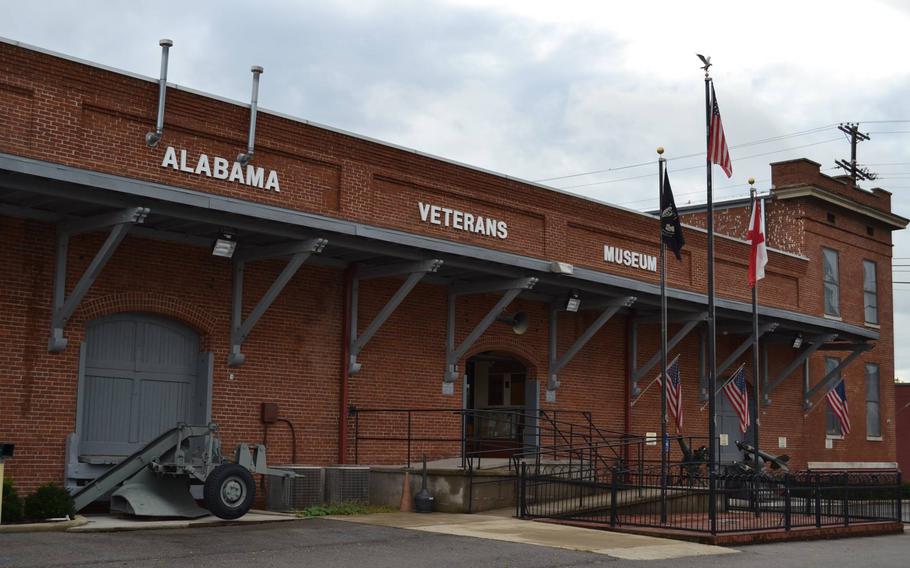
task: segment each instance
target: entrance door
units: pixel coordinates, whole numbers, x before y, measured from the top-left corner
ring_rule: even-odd
[[[204,423],[208,417],[208,378],[201,372],[203,360],[198,335],[191,329],[175,321],[148,314],[130,313],[111,316],[91,322],[87,327],[79,389],[79,406],[77,430],[79,438],[79,460],[86,463],[109,464],[118,462],[179,422]]]
[[[753,440],[754,408],[751,391],[751,385],[747,384],[747,389],[749,393],[750,425],[743,434],[740,429],[740,419],[725,393],[719,393],[716,400],[717,416],[717,431],[720,441],[718,448],[719,464],[729,465],[736,461],[743,461],[746,455],[736,447],[736,442],[741,441],[751,445]],[[723,444],[726,439],[726,445]]]
[[[529,425],[528,413],[536,407],[536,382],[528,379],[528,371],[524,364],[507,354],[495,352],[485,352],[469,359],[467,367],[467,382],[466,409],[477,411],[470,414],[467,424],[468,447],[482,455],[507,455],[526,444],[525,435]]]

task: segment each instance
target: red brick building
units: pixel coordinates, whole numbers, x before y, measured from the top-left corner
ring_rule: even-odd
[[[589,410],[596,425],[611,431],[642,433],[658,430],[658,399],[653,390],[632,406],[630,400],[656,373],[657,218],[263,110],[258,113],[254,159],[246,165],[232,158],[246,148],[250,107],[171,85],[167,90],[163,136],[155,148],[145,144],[159,105],[157,81],[4,41],[0,43],[0,240],[0,422],[0,439],[17,445],[7,471],[26,489],[47,481],[75,483],[93,477],[177,421],[219,423],[225,444],[268,439],[270,461],[324,464],[354,460],[349,407]],[[718,212],[716,247],[719,378],[744,363],[766,397],[759,416],[764,449],[791,454],[794,462],[895,461],[891,255],[891,233],[908,222],[891,211],[888,191],[866,191],[822,174],[812,161],[773,163],[773,199],[768,206],[769,264],[759,294],[763,370],[752,373],[745,203],[727,202]],[[706,238],[699,211],[685,213],[687,243],[682,261],[669,263],[672,356],[680,354],[686,434],[707,433],[704,345]],[[825,394],[844,377],[853,427],[847,436],[828,423]],[[262,402],[274,402],[297,433],[297,445],[282,424],[266,430],[259,417]],[[375,445],[358,455],[361,462],[400,462],[402,447]],[[457,430],[457,420],[435,417],[412,427],[441,434]],[[526,313],[527,331],[519,336],[496,318]],[[232,258],[213,255],[213,244],[226,233],[237,245]],[[440,443],[423,448],[438,458],[452,454],[456,445]],[[722,410],[720,433],[740,436]],[[582,304],[579,312],[566,312],[566,299],[576,293]]]

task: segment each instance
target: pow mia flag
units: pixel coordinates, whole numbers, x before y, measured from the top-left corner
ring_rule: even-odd
[[[661,237],[666,246],[674,252],[677,260],[682,260],[681,251],[685,243],[678,214],[667,173],[665,168],[661,186],[660,199],[660,211]]]

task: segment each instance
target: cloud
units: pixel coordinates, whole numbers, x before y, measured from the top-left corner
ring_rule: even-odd
[[[552,186],[640,209],[656,205],[655,147],[666,147],[678,203],[703,201],[703,157],[681,157],[704,150],[703,81],[695,51],[712,55],[719,101],[734,160],[734,179],[717,178],[715,187],[718,198],[744,194],[751,175],[767,188],[771,161],[806,156],[829,168],[850,150],[834,127],[837,122],[910,119],[910,73],[904,61],[910,10],[904,2],[826,2],[673,2],[621,3],[538,0],[356,1],[289,3],[273,0],[252,4],[238,1],[119,3],[85,0],[81,2],[21,2],[0,21],[0,35],[130,71],[158,76],[158,38],[174,39],[169,79],[182,85],[242,101],[249,99],[250,64],[265,66],[259,102],[267,108],[518,177],[537,179],[619,167],[610,172],[551,181]],[[910,162],[906,149],[908,124],[867,123],[873,139],[859,146],[861,163]],[[872,166],[883,174],[881,185],[894,191],[894,211],[909,214],[910,165]],[[910,329],[910,285],[896,287],[894,299],[898,344]],[[895,234],[895,257],[910,257],[910,236]],[[760,144],[742,144],[827,125],[826,129]],[[898,369],[910,378],[910,352],[898,351]]]

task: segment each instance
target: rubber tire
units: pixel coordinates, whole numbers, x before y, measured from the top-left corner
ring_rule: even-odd
[[[250,509],[255,498],[255,483],[252,475],[246,468],[234,463],[223,463],[214,469],[204,483],[203,500],[206,507],[211,513],[220,518],[229,520],[238,518],[246,514]]]

